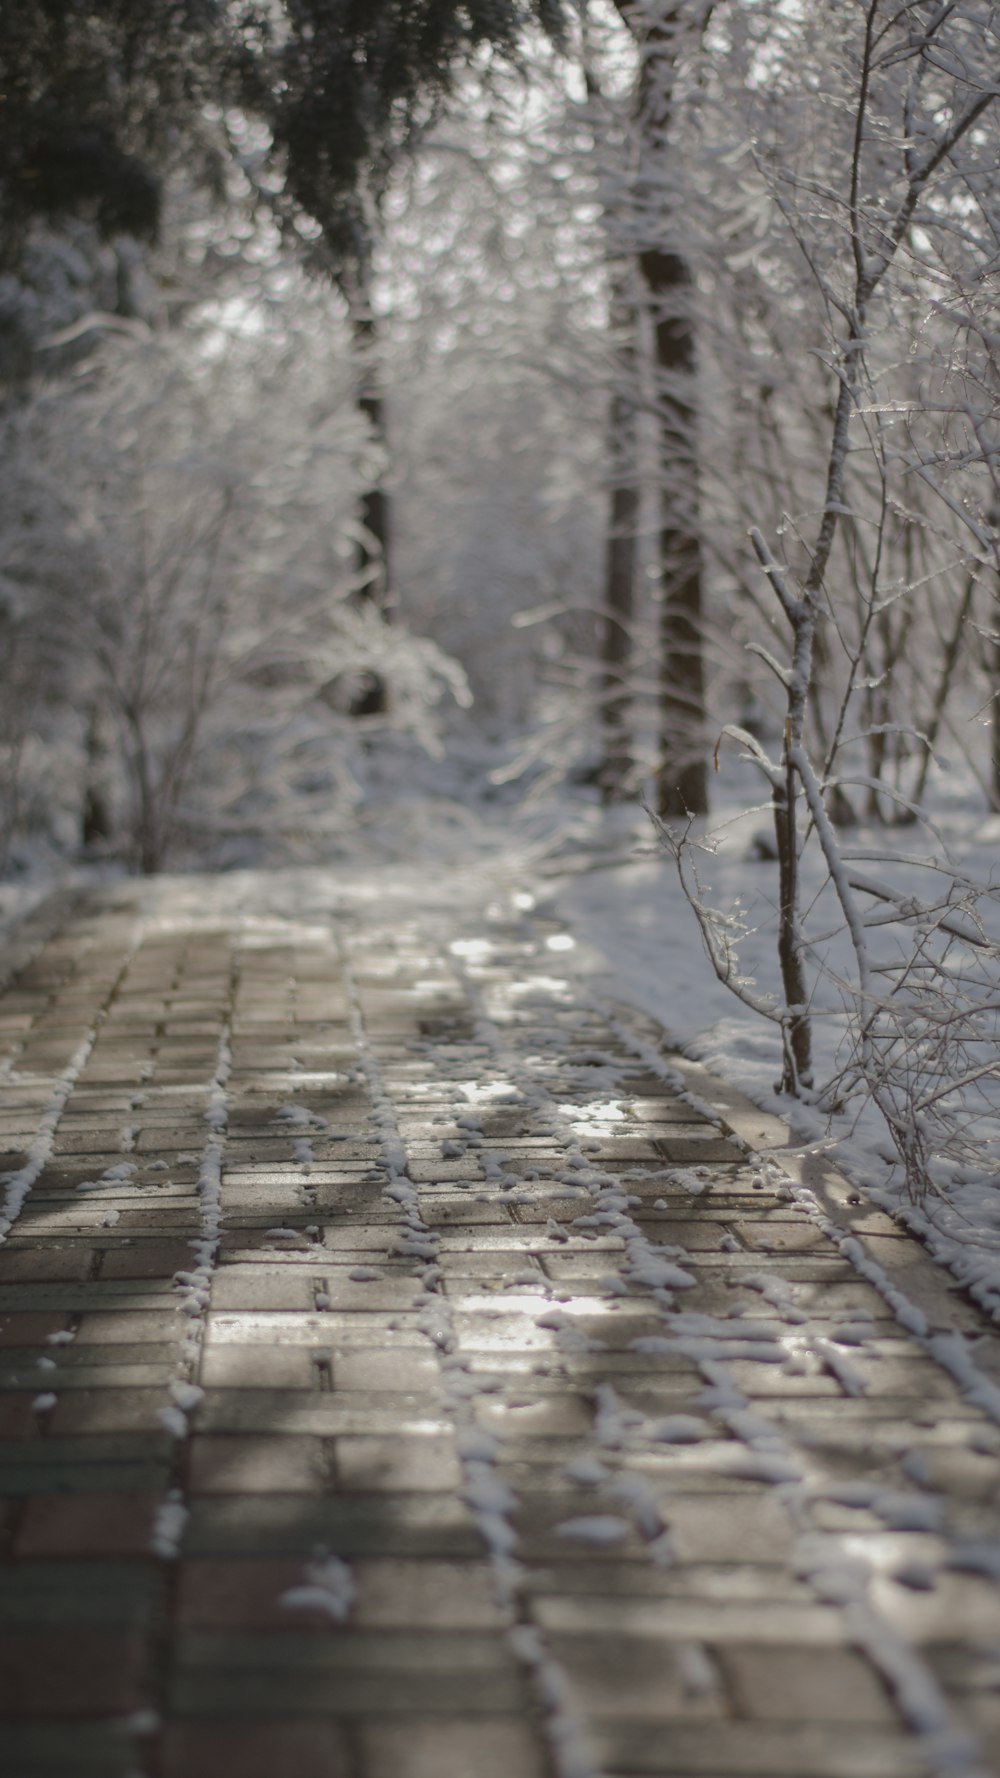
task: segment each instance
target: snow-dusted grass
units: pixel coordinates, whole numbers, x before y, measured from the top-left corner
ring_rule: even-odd
[[[740,999],[715,974],[673,861],[658,845],[650,822],[639,809],[606,817],[595,807],[578,818],[574,855],[566,854],[552,894],[553,907],[581,942],[575,963],[598,987],[651,1013],[674,1043],[736,1085],[764,1109],[783,1114],[804,1144],[823,1147],[872,1200],[904,1217],[988,1308],[1000,1314],[1000,1056],[993,1033],[1000,996],[1000,970],[992,956],[936,930],[931,937],[935,967],[921,978],[948,1029],[936,1034],[906,1029],[914,999],[888,999],[894,978],[880,970],[892,1024],[893,1102],[906,1111],[905,1093],[935,1102],[945,1113],[940,1148],[927,1154],[929,1180],[915,1190],[880,1110],[857,1069],[856,998],[849,941],[825,871],[807,852],[803,901],[814,940],[810,955],[816,1093],[810,1103],[779,1093],[782,1059],[780,1028]],[[777,865],[762,855],[758,839],[770,839],[770,817],[765,809],[748,812],[731,784],[705,835],[691,835],[701,894],[724,929],[742,983],[751,997],[782,1004],[776,945]],[[926,904],[939,891],[944,867],[980,886],[975,909],[988,933],[1000,930],[996,853],[999,823],[959,793],[935,812],[934,828],[862,828],[841,840],[851,874]],[[865,900],[872,959],[895,970],[918,947],[912,922],[883,922],[888,904],[874,894]],[[949,1089],[961,1062],[971,1057],[976,1075],[961,1097]],[[973,967],[981,1018],[965,996]],[[966,914],[958,912],[959,931],[970,929]]]

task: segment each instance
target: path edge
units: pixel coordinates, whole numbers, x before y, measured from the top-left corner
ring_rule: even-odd
[[[926,1317],[928,1333],[959,1333],[988,1343],[989,1359],[982,1348],[976,1353],[976,1367],[987,1376],[1000,1376],[1000,1319],[978,1303],[967,1285],[932,1255],[918,1231],[868,1198],[861,1187],[851,1182],[814,1140],[796,1138],[786,1118],[758,1106],[739,1088],[677,1047],[676,1041],[652,1014],[609,998],[604,1004],[625,1029],[631,1028],[655,1050],[661,1066],[682,1081],[682,1090],[707,1110],[748,1155],[779,1166],[803,1211],[829,1223],[836,1239],[853,1241],[894,1290]]]
[[[110,886],[106,883],[73,882],[56,886],[30,905],[23,913],[14,915],[4,930],[0,944],[0,993],[6,992],[49,941],[103,891]]]

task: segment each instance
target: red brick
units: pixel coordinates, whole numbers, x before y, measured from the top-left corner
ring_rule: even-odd
[[[306,1583],[303,1559],[184,1559],[178,1567],[177,1614],[181,1626],[194,1629],[289,1630],[299,1632],[330,1629],[331,1623],[327,1613],[305,1609],[290,1609],[278,1603],[282,1592]]]
[[[64,1313],[56,1311],[0,1311],[0,1347],[25,1347],[44,1344],[49,1334],[66,1330],[70,1318]]]
[[[32,1248],[0,1249],[0,1282],[18,1282],[82,1281],[88,1277],[92,1255],[90,1249],[40,1245]]]
[[[12,1536],[20,1502],[14,1498],[2,1498],[0,1502],[0,1551],[6,1551]]]
[[[0,1716],[8,1719],[20,1717],[101,1716],[125,1714],[144,1703],[145,1650],[143,1640],[136,1632],[89,1627],[84,1631],[73,1629],[20,1629],[0,1634]]]
[[[149,1554],[155,1513],[162,1500],[159,1494],[75,1493],[36,1496],[28,1501],[16,1546],[18,1556],[120,1556]]]
[[[242,1723],[227,1721],[177,1722],[165,1730],[160,1767],[162,1778],[220,1778],[224,1774],[238,1774],[240,1778],[329,1778],[354,1778],[355,1768],[341,1733],[333,1723],[272,1720]]]
[[[0,1393],[0,1438],[11,1439],[21,1439],[39,1437],[39,1419],[32,1406],[34,1398],[31,1393]],[[38,1393],[43,1393],[46,1387],[45,1377],[51,1373],[39,1372]]]

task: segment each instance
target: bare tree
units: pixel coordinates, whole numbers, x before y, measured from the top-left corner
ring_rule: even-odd
[[[621,221],[631,241],[642,281],[652,340],[654,372],[652,400],[658,430],[660,523],[657,558],[660,606],[660,757],[657,770],[659,813],[667,818],[706,813],[708,806],[704,651],[703,566],[700,529],[696,427],[696,346],[689,261],[684,249],[683,224],[670,199],[676,187],[664,172],[674,148],[672,140],[676,84],[681,61],[701,39],[712,10],[710,0],[697,4],[647,4],[645,0],[619,0],[619,11],[638,48],[639,69],[636,99],[636,167],[629,210]]]
[[[767,783],[773,808],[779,868],[777,939],[783,989],[784,1089],[799,1093],[812,1085],[811,1030],[814,997],[825,982],[847,1008],[851,1062],[827,1095],[861,1084],[880,1108],[915,1188],[932,1180],[931,1152],[949,1096],[980,1089],[997,985],[995,953],[977,921],[977,888],[950,874],[940,895],[909,895],[850,865],[830,814],[839,787],[861,789],[880,820],[882,799],[911,814],[914,796],[887,781],[886,765],[903,743],[918,760],[933,748],[968,640],[978,587],[995,575],[998,383],[986,311],[996,299],[996,226],[990,172],[997,154],[996,18],[990,5],[857,0],[836,23],[818,3],[776,18],[776,31],[752,41],[747,89],[754,166],[770,209],[754,250],[772,280],[784,281],[788,339],[808,342],[802,319],[813,314],[829,385],[798,437],[826,435],[822,456],[803,458],[822,495],[779,515],[777,548],[754,526],[752,544],[786,634],[783,647],[759,629],[750,646],[774,675],[783,705],[779,757],[745,732],[732,731]],[[707,907],[687,875],[716,970],[747,996],[721,916]],[[925,730],[891,701],[891,683],[898,676],[930,702]],[[834,978],[823,961],[831,938],[831,897],[853,961]],[[872,951],[872,933],[893,929],[896,948],[890,958]],[[819,869],[827,880],[819,931],[811,915]],[[798,367],[792,357],[779,397],[788,415]],[[952,614],[943,622],[927,589],[948,591]],[[938,636],[937,667],[920,666],[918,656]],[[789,491],[799,478],[782,467],[776,484]],[[766,106],[754,97],[764,70],[769,78]],[[835,656],[845,665],[839,687],[829,682]],[[813,851],[808,902],[802,888],[804,867]],[[968,947],[955,990],[956,947]],[[684,836],[672,842],[686,869]]]
[[[615,376],[609,402],[607,455],[610,484],[604,571],[605,606],[601,628],[603,680],[601,706],[603,753],[600,780],[604,802],[615,803],[629,794],[633,765],[630,732],[630,683],[633,654],[637,536],[640,506],[639,467],[637,456],[637,315],[624,270],[613,282],[609,321],[616,352]]]

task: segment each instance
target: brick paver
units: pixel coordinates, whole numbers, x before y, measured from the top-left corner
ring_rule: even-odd
[[[590,1004],[551,922],[470,889],[467,914],[420,891],[341,895],[328,877],[167,880],[105,894],[77,910],[0,994],[0,1164],[7,1177],[0,1274],[0,1768],[8,1778],[560,1778],[938,1778],[1000,1772],[1000,1430],[937,1361],[972,1339],[987,1376],[997,1367],[994,1332],[887,1218],[826,1179],[814,1200],[843,1233],[802,1207],[802,1165],[762,1163],[731,1131],[753,1138],[754,1116],[726,1109],[722,1127],[679,1093],[659,1037],[638,1014]],[[703,1100],[716,1086],[688,1071]]]

